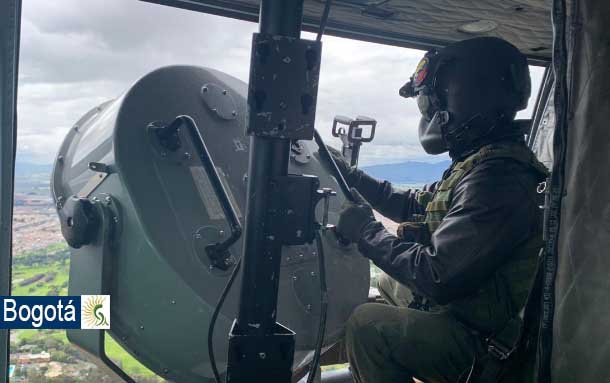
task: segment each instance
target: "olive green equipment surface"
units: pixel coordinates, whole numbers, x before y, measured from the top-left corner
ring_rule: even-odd
[[[178,115],[190,116],[196,124],[215,164],[217,172],[242,223],[245,206],[246,178],[249,150],[245,132],[247,84],[218,71],[193,66],[173,66],[159,69],[143,77],[122,95],[91,110],[77,122],[66,137],[56,160],[52,182],[52,192],[61,217],[74,195],[103,212],[96,217],[109,217],[107,234],[99,234],[99,223],[90,223],[97,231],[90,243],[72,249],[69,294],[111,294],[111,336],[140,361],[161,376],[177,382],[211,381],[212,375],[206,346],[208,325],[216,303],[236,262],[241,256],[241,240],[231,246],[225,269],[213,266],[205,250],[207,245],[222,241],[231,231],[208,174],[195,152],[192,139],[182,130],[178,131],[179,150],[168,150],[154,132],[154,127],[171,123]],[[320,307],[317,250],[314,244],[284,248],[279,286],[278,321],[297,332],[295,367],[306,362],[315,343]],[[325,345],[342,337],[345,321],[356,306],[367,299],[369,287],[369,264],[352,245],[344,246],[329,231],[324,236],[329,295],[329,307]],[[320,163],[314,142],[297,141],[291,147],[290,173],[318,175],[322,187],[330,187],[339,194],[330,201],[329,223],[336,223],[344,196],[326,164]],[[236,314],[239,282],[238,278],[219,317],[214,335],[215,355],[221,372],[225,371],[229,329]],[[69,339],[103,360],[103,348],[83,330],[69,332]],[[321,203],[316,210],[320,221],[323,208]]]

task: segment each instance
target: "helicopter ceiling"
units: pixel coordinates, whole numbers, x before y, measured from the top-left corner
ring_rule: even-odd
[[[452,42],[478,36],[492,36],[501,37],[511,42],[529,57],[531,63],[545,64],[551,60],[552,30],[550,15],[550,0],[334,0],[325,33],[336,36],[410,48],[425,49],[444,46]],[[260,0],[142,0],[149,2],[173,6],[238,19],[257,22]],[[322,0],[305,0],[303,30],[317,32],[324,4]]]

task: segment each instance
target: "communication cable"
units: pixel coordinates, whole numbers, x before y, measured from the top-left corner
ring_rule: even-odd
[[[328,304],[328,296],[326,279],[325,256],[320,231],[318,230],[315,237],[316,245],[318,252],[319,271],[320,289],[320,315],[317,339],[313,358],[310,365],[307,383],[312,383],[316,375],[319,366],[325,331],[327,318]]]
[[[242,259],[240,258],[237,262],[221,294],[217,303],[209,324],[208,333],[207,343],[209,358],[211,366],[214,376],[216,383],[222,383],[217,367],[214,354],[213,343],[213,334],[216,321],[221,309],[240,269]]]

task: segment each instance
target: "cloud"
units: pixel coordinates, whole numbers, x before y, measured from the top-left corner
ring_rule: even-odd
[[[248,76],[251,35],[258,28],[255,24],[137,1],[113,0],[32,0],[23,2],[23,10],[18,111],[19,124],[18,149],[20,158],[38,162],[52,162],[63,137],[74,122],[91,108],[122,93],[138,78],[159,67],[174,64],[200,65],[218,69],[246,81]],[[317,113],[317,127],[328,142],[336,146],[340,143],[329,134],[334,115],[367,115],[378,120],[376,140],[362,148],[361,164],[393,162],[409,159],[443,159],[426,156],[418,143],[416,129],[419,116],[415,102],[398,97],[398,90],[407,80],[423,53],[419,51],[385,46],[325,36]],[[304,38],[313,38],[312,34],[305,33]]]
[[[52,162],[66,131],[89,109],[124,92],[138,78],[159,67],[175,64],[192,64],[218,68],[242,79],[247,79],[251,35],[256,29],[256,24],[243,22],[136,1],[110,0],[50,0],[48,1],[24,1],[23,8],[18,104],[18,157],[37,162]]]

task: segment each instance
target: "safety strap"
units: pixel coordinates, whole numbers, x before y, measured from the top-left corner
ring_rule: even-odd
[[[520,347],[524,338],[526,319],[530,317],[530,312],[534,309],[535,298],[539,296],[542,279],[541,267],[542,253],[541,249],[534,279],[531,286],[524,306],[517,316],[510,320],[504,328],[492,336],[485,339],[487,350],[487,358],[484,358],[484,363],[479,370],[475,368],[475,372],[471,378],[467,383],[496,383],[504,371],[507,362],[510,358]]]

